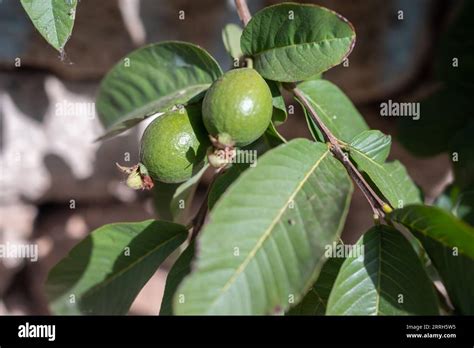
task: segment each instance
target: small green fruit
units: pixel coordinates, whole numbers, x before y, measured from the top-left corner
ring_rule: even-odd
[[[179,183],[187,180],[199,171],[204,165],[206,152],[210,144],[208,136],[203,124],[202,125],[201,106],[202,105],[198,104],[175,110],[158,117],[147,127],[142,137],[140,151],[140,161],[146,168],[149,174],[153,180],[168,183]]]
[[[222,137],[229,137],[235,142],[237,146],[244,146],[251,143],[261,136],[267,128],[271,120],[273,106],[272,105],[272,94],[266,82],[254,69],[246,68],[230,70],[213,83],[206,94],[202,105],[203,119],[206,128],[211,135],[217,138]]]

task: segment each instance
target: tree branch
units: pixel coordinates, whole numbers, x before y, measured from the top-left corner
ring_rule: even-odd
[[[316,111],[309,102],[302,92],[297,87],[294,83],[284,84],[286,89],[290,90],[303,104],[318,127],[321,131],[326,142],[329,143],[331,151],[338,160],[342,163],[353,180],[362,192],[371,207],[374,214],[374,218],[383,217],[385,216],[383,209],[387,205],[370,186],[359,171],[350,160],[345,152],[341,148],[338,140],[326,126],[319,117]],[[235,0],[235,3],[238,14],[245,27],[250,20],[251,16],[246,0]]]
[[[341,148],[337,139],[321,120],[316,111],[301,91],[297,88],[295,84],[287,84],[286,86],[301,102],[307,110],[314,121],[323,134],[324,138],[330,144],[331,151],[334,155],[345,167],[348,173],[367,199],[375,215],[383,217],[385,216],[383,208],[386,204],[370,186],[362,175],[350,160],[345,152]]]
[[[250,20],[251,18],[251,16],[246,0],[235,0],[235,4],[237,9],[238,14],[244,26],[245,27]]]

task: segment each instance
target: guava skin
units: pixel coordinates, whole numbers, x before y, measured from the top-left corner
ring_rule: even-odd
[[[199,171],[204,165],[207,148],[211,145],[204,126],[202,122],[201,109],[201,105],[199,104],[169,112],[155,119],[146,129],[141,139],[140,154],[140,161],[146,168],[149,174],[154,181],[158,181],[166,183],[178,183],[186,181]]]
[[[240,69],[230,70],[213,83],[206,93],[202,105],[203,122],[208,132],[215,137],[225,134],[230,136],[237,146],[244,146],[250,144],[261,136],[267,128],[271,120],[273,107],[272,104],[272,95],[270,89],[264,79],[258,74],[256,70],[249,68],[242,68]]]

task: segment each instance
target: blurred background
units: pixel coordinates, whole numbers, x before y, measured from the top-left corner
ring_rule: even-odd
[[[226,22],[240,23],[232,1],[224,0],[79,0],[73,34],[66,46],[66,56],[61,58],[36,31],[17,0],[0,0],[0,243],[36,243],[40,249],[38,262],[16,259],[0,259],[0,314],[49,314],[43,286],[48,271],[79,241],[94,229],[106,223],[143,220],[154,216],[150,194],[128,190],[114,164],[129,156],[131,164],[138,162],[138,143],[145,124],[134,128],[123,135],[102,143],[93,143],[103,130],[96,116],[87,110],[83,112],[59,113],[58,108],[67,104],[93,105],[101,78],[120,58],[143,44],[165,40],[181,40],[193,42],[207,49],[226,71],[231,64],[221,40],[221,31]],[[429,93],[436,83],[432,74],[434,52],[439,38],[457,7],[457,1],[437,0],[306,0],[335,10],[353,22],[357,33],[357,43],[349,59],[349,65],[335,67],[325,76],[341,87],[352,99],[370,126],[394,137],[390,158],[400,160],[423,191],[428,202],[438,195],[451,178],[449,157],[445,154],[423,160],[413,157],[396,142],[398,118],[380,117],[380,103],[391,99],[395,101],[418,101]],[[132,307],[131,314],[158,314],[169,262],[164,263],[141,292]],[[371,224],[371,211],[360,193],[356,190],[343,235],[345,242],[354,242]],[[288,138],[309,136],[299,105],[288,99],[286,103],[294,105],[295,112],[279,130]],[[248,0],[252,12],[280,1],[270,0]],[[204,194],[209,178],[205,177],[198,189],[198,198]]]

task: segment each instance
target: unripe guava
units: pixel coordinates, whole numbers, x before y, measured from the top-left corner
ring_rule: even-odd
[[[146,129],[141,139],[140,156],[140,161],[146,168],[149,174],[154,181],[159,181],[167,183],[177,183],[185,181],[190,178],[202,168],[205,162],[205,158],[207,149],[210,145],[208,135],[202,122],[201,109],[201,104],[196,104],[171,111],[155,119]]]
[[[202,106],[203,119],[205,127],[210,134],[216,138],[225,137],[230,137],[237,146],[244,146],[251,143],[261,136],[267,128],[271,120],[272,114],[272,94],[266,82],[254,69],[248,68],[242,68],[229,71],[213,83],[206,93]]]

